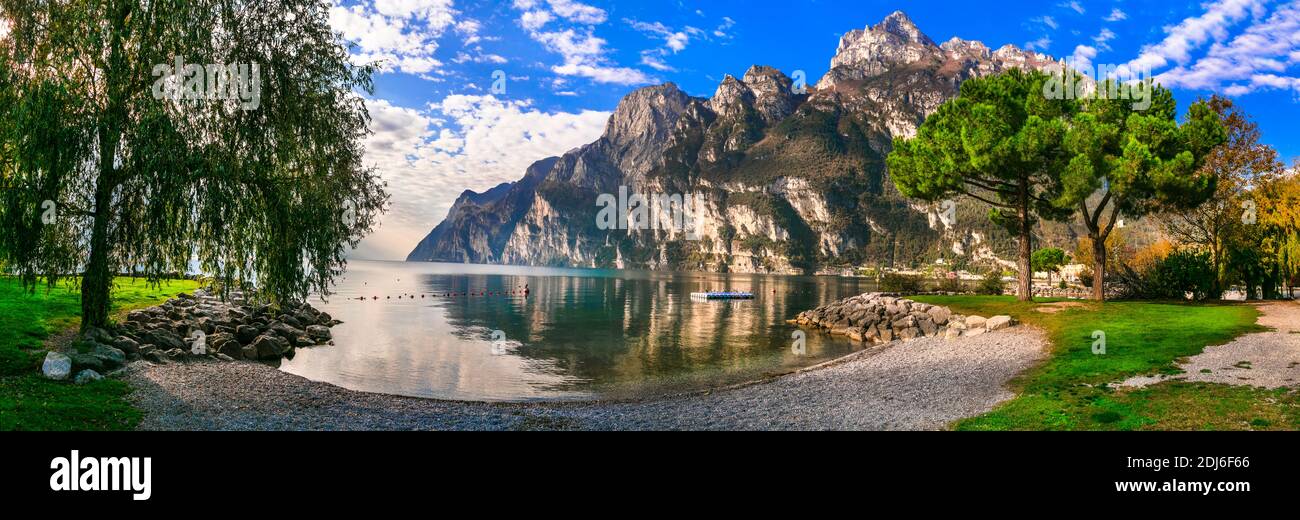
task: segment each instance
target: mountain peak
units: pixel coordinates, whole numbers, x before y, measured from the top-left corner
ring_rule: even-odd
[[[901,10],[895,11],[889,15],[880,23],[870,28],[872,31],[885,32],[898,36],[909,42],[930,46],[934,46],[934,42],[920,30],[910,18]]]

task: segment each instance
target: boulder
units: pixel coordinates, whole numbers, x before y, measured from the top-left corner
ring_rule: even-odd
[[[320,325],[312,325],[307,327],[306,331],[309,336],[314,339],[320,341],[331,339],[332,335],[328,327]]]
[[[262,335],[255,339],[252,345],[255,350],[257,359],[277,359],[283,356],[288,348],[287,343],[284,339],[275,336],[267,335]]]
[[[126,354],[121,350],[107,345],[97,344],[91,353],[92,356],[99,359],[104,367],[109,369],[121,367],[126,363]]]
[[[920,336],[922,331],[917,327],[914,326],[901,329],[896,331],[898,335],[899,339],[906,341],[914,339]]]
[[[947,307],[933,306],[926,310],[926,312],[931,318],[936,325],[946,325],[951,316],[951,312]]]
[[[252,343],[260,333],[259,329],[253,326],[247,325],[240,325],[236,330],[236,337],[241,344],[247,345]]]
[[[251,344],[243,346],[240,351],[241,357],[246,360],[254,360],[258,359],[257,352],[257,348]]]
[[[145,343],[152,344],[164,351],[174,349],[184,349],[187,345],[178,335],[170,330],[163,328],[157,328],[145,333],[142,338]]]
[[[925,336],[934,336],[938,330],[938,327],[929,317],[916,320],[918,327]]]
[[[1011,327],[1013,323],[1011,316],[999,315],[991,318],[986,321],[986,329],[989,331],[995,331]]]
[[[232,335],[228,333],[217,333],[208,338],[209,345],[212,351],[231,357],[236,357],[240,356],[242,346],[238,340]]]
[[[71,358],[64,354],[56,352],[48,352],[42,364],[42,372],[45,377],[56,380],[66,380],[72,372],[73,362]]]
[[[79,372],[74,378],[74,382],[79,385],[86,384],[95,381],[102,380],[104,377],[94,370],[87,369]]]
[[[99,343],[111,344],[115,340],[114,336],[102,328],[94,327],[88,327],[83,335],[85,339]]]
[[[968,329],[972,329],[983,328],[987,320],[986,318],[979,316],[967,316],[965,323]]]
[[[139,353],[140,347],[138,342],[125,336],[120,336],[113,342],[113,346],[122,351],[128,354],[135,354]]]

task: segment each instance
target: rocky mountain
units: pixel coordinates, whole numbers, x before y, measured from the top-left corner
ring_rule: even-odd
[[[967,200],[959,204],[957,224],[945,225],[934,208],[902,198],[890,182],[883,162],[895,136],[913,136],[924,118],[956,94],[963,80],[1016,68],[1044,68],[1057,64],[1051,57],[1007,45],[993,52],[982,43],[954,38],[938,46],[902,12],[895,12],[878,24],[843,35],[828,73],[813,86],[802,88],[782,72],[767,66],[753,66],[740,79],[727,75],[709,99],[688,96],[672,83],[638,89],[621,100],[598,141],[532,165],[521,180],[482,193],[464,192],[444,220],[411,253],[407,260],[749,272],[805,272],[828,266],[870,264],[906,266],[946,259],[952,264],[991,262],[1011,256],[1012,238],[986,222],[987,209]],[[627,194],[695,196],[700,202],[692,213],[693,232],[670,227],[614,229],[599,225],[601,195],[617,197],[621,189]],[[1067,226],[1041,231],[1062,242],[1072,238]]]

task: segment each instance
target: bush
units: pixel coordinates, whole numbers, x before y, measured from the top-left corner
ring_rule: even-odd
[[[905,275],[894,273],[888,273],[881,279],[880,286],[881,291],[886,292],[906,294],[915,294],[921,292],[922,288],[922,279],[918,276]]]
[[[937,288],[940,292],[951,293],[960,293],[965,292],[961,282],[958,278],[946,278],[946,277],[940,281]]]
[[[1122,266],[1114,280],[1121,298],[1134,299],[1187,299],[1189,294],[1193,300],[1204,300],[1210,296],[1215,276],[1209,254],[1183,250],[1170,253],[1165,258],[1154,261],[1146,267],[1136,269],[1129,265]]]
[[[977,294],[988,295],[1002,295],[1004,291],[1004,284],[1002,280],[1002,273],[999,271],[990,271],[981,281],[977,289]]]
[[[1088,288],[1092,287],[1094,280],[1094,272],[1090,269],[1084,269],[1078,274],[1078,278],[1081,285]]]

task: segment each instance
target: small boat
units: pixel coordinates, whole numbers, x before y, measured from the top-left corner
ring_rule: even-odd
[[[691,297],[696,299],[721,300],[754,299],[754,294],[750,292],[697,292],[691,293]]]

